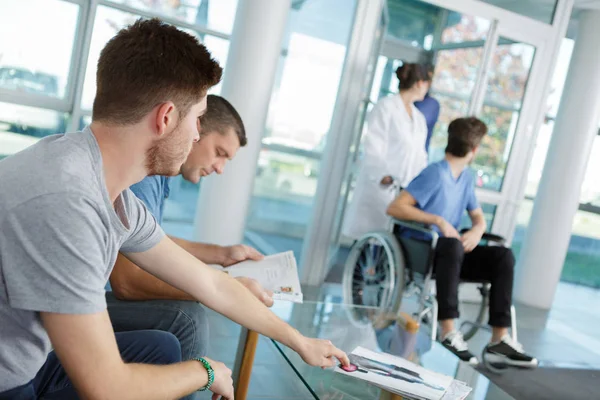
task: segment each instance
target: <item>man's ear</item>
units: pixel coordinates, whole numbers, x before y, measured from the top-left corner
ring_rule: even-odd
[[[177,121],[177,112],[174,103],[169,101],[161,104],[157,106],[155,120],[156,134],[159,136],[163,136],[167,132],[168,132],[172,129],[171,127],[176,125]]]

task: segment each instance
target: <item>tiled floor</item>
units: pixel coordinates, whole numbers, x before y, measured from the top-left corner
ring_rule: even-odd
[[[560,283],[552,310],[548,312],[517,304],[519,341],[546,366],[556,366],[572,368],[587,368],[600,369],[600,291],[574,285]],[[279,399],[310,399],[313,397],[297,378],[292,370],[268,339],[261,337],[256,355],[249,392],[248,400]],[[240,328],[234,323],[211,311],[209,315],[212,348],[208,356],[226,363],[229,367],[233,366]],[[481,331],[469,342],[473,350],[481,349],[489,339],[489,332]],[[334,295],[339,294],[339,288],[331,284],[325,291]]]

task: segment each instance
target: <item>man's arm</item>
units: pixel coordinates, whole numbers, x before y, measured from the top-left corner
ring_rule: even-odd
[[[113,292],[116,298],[120,300],[131,301],[156,300],[160,299],[169,300],[180,300],[195,301],[196,299],[187,293],[172,286],[140,268],[120,253],[119,253],[114,267],[110,277],[110,281]],[[237,280],[264,304],[269,307],[273,305],[272,292],[266,290],[254,279],[239,277]]]
[[[168,235],[172,240],[181,247],[200,260],[207,264],[212,264],[223,265],[225,258],[225,247],[221,246],[190,241]]]
[[[397,219],[405,220],[439,226],[441,222],[442,218],[439,216],[425,212],[416,207],[417,202],[411,194],[404,189],[400,194],[389,206],[387,210],[387,214]]]
[[[140,268],[120,253],[119,253],[115,264],[110,276],[110,283],[115,297],[121,300],[133,301],[154,300],[164,299],[165,300],[183,300],[194,301],[195,299],[188,294],[164,282]]]
[[[41,313],[42,321],[58,357],[75,387],[83,398],[94,399],[153,399],[180,398],[194,392],[207,384],[208,378],[205,368],[197,361],[190,361],[164,366],[128,363],[124,363],[120,355],[107,311],[97,313],[78,315],[71,314]],[[229,380],[227,367],[211,360],[211,365],[215,371],[216,386],[212,389],[233,399],[233,388],[227,388]]]
[[[440,216],[425,212],[416,207],[417,203],[416,199],[407,191],[403,190],[400,194],[390,205],[387,210],[387,214],[394,218],[398,219],[411,221],[438,226],[442,234],[446,237],[451,237],[458,238],[459,234],[453,226],[448,223],[445,219]]]
[[[281,320],[267,308],[254,296],[247,290],[242,290],[242,285],[230,276],[212,268],[199,261],[168,238],[163,238],[158,245],[145,252],[125,254],[129,259],[142,268],[164,281],[193,296],[196,300],[236,322],[248,328],[278,341],[298,352],[305,362],[312,365],[327,367],[335,365],[334,356],[345,364],[349,363],[347,355],[327,341],[307,338]]]
[[[169,236],[174,242],[194,256],[206,264],[215,264],[227,267],[246,260],[251,260],[258,261],[264,258],[263,255],[253,248],[245,245],[223,246],[194,242],[179,238]]]

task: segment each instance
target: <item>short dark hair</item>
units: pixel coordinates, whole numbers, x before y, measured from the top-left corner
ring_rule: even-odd
[[[430,66],[426,65],[411,63],[405,63],[401,66],[396,69],[396,75],[399,81],[399,90],[406,90],[412,88],[417,82],[422,81],[426,81],[430,82],[432,79],[433,71]]]
[[[173,101],[182,118],[186,115],[193,104],[198,103],[210,88],[221,80],[222,69],[204,45],[200,43],[195,37],[157,19],[153,18],[148,20],[138,19],[134,24],[122,29],[109,41],[100,54],[96,76],[97,90],[93,106],[93,119],[121,125],[133,124],[138,122],[157,105],[167,101]]]
[[[206,134],[216,132],[223,134],[227,133],[228,128],[233,128],[239,140],[241,148],[247,144],[247,139],[244,124],[239,114],[230,102],[218,95],[207,95],[207,111],[201,118],[201,129],[203,134],[206,133]]]
[[[445,152],[457,157],[463,157],[476,148],[487,133],[488,129],[484,122],[474,117],[467,117],[453,120],[448,127],[448,142]]]

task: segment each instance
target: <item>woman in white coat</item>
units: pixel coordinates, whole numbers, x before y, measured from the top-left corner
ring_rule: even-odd
[[[355,240],[369,232],[386,229],[389,225],[389,218],[385,211],[397,194],[390,186],[394,179],[404,188],[427,166],[427,155],[425,149],[427,134],[426,120],[422,113],[414,106],[414,102],[422,100],[430,87],[431,75],[427,67],[423,65],[405,63],[395,71],[399,81],[399,94],[381,99],[374,107],[368,117],[364,141],[364,154],[357,179],[352,201],[349,206],[343,226],[344,235]]]

